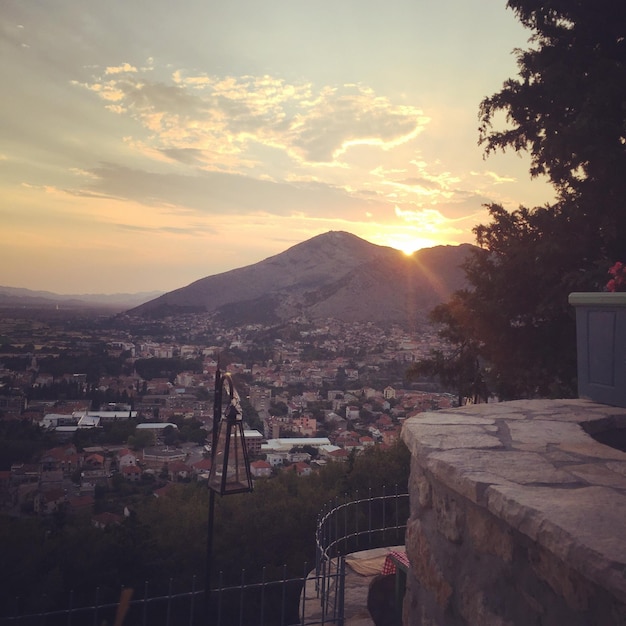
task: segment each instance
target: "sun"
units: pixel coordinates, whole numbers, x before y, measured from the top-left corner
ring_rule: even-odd
[[[387,237],[387,245],[401,251],[407,256],[411,256],[416,251],[423,248],[433,247],[436,243],[429,239],[411,236],[409,235],[393,235]]]
[[[402,245],[397,247],[397,249],[404,253],[407,256],[412,256],[415,251],[420,248],[414,246],[414,245],[407,243],[407,244]]]

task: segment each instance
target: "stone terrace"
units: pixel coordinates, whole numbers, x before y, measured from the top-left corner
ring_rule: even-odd
[[[422,414],[406,421],[402,436],[412,453],[410,486],[411,512],[405,544],[411,562],[404,605],[404,623],[414,625],[467,626],[471,624],[502,626],[538,624],[545,626],[573,626],[626,624],[626,453],[596,441],[591,435],[614,429],[626,429],[626,410],[581,400],[537,400],[477,405]]]

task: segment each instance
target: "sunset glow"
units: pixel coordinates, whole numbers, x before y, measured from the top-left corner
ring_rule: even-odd
[[[379,245],[391,246],[410,254],[419,248],[473,241],[472,228],[487,216],[484,203],[498,202],[509,208],[542,204],[550,199],[546,183],[528,179],[528,159],[499,154],[485,161],[476,141],[477,104],[517,71],[512,49],[525,46],[528,35],[503,2],[455,0],[443,6],[407,0],[363,7],[359,1],[300,3],[278,0],[270,4],[247,0],[230,3],[187,2],[183,11],[170,1],[154,0],[149,8],[116,0],[106,3],[66,2],[51,13],[35,3],[9,0],[3,4],[0,76],[8,96],[0,100],[4,131],[0,152],[1,230],[0,237],[0,285],[68,293],[109,293],[175,289],[203,277],[254,263],[328,230],[345,230]]]
[[[388,240],[388,245],[403,252],[405,255],[410,256],[416,251],[423,248],[433,247],[436,243],[431,240],[426,239],[404,238],[400,235],[396,237],[390,237]]]

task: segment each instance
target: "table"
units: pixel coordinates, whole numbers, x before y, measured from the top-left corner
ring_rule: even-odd
[[[395,575],[395,605],[398,617],[401,618],[402,612],[402,605],[406,587],[406,580],[407,574],[410,564],[408,557],[405,551],[397,551],[393,550],[388,553],[380,573],[384,575]]]
[[[387,555],[381,571],[383,575],[395,574],[398,568],[405,574],[407,573],[410,563],[405,551],[390,551]]]

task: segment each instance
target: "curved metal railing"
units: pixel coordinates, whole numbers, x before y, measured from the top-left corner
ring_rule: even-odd
[[[316,590],[321,603],[323,621],[342,624],[343,620],[345,570],[345,555],[359,551],[394,545],[404,544],[406,527],[409,516],[409,496],[407,492],[399,493],[397,485],[392,493],[387,493],[387,489],[383,486],[380,493],[376,494],[370,489],[366,498],[359,498],[358,491],[353,498],[336,499],[319,515],[316,530]]]

